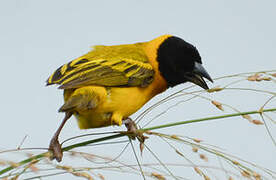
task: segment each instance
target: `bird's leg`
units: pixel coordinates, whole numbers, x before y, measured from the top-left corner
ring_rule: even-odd
[[[59,163],[62,160],[63,154],[60,143],[59,144],[58,137],[62,129],[66,122],[72,115],[72,113],[70,112],[65,112],[65,116],[61,124],[55,133],[50,142],[49,149],[51,152],[52,150],[53,156],[52,155],[51,160],[56,159]]]
[[[140,143],[140,147],[141,155],[144,147],[144,143],[145,139],[149,138],[148,137],[143,135],[143,132],[139,132],[136,124],[131,118],[126,118],[128,119],[123,120],[123,125],[124,123],[127,129],[127,132],[132,133],[128,136],[132,139],[135,140],[136,137],[139,141]]]

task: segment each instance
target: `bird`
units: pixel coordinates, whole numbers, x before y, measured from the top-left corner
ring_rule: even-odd
[[[90,51],[86,54],[67,63],[58,68],[46,81],[47,85],[57,84],[64,92],[64,103],[58,111],[66,113],[61,124],[50,141],[49,149],[52,153],[52,159],[56,159],[59,163],[62,160],[63,154],[61,146],[59,142],[58,137],[64,125],[72,115],[76,118],[80,129],[84,129],[97,128],[115,125],[121,126],[125,122],[129,122],[130,116],[138,110],[151,99],[155,96],[174,86],[188,82],[195,84],[206,90],[209,88],[204,78],[212,82],[214,82],[203,66],[200,54],[196,47],[179,37],[169,34],[165,34],[146,42],[140,42],[132,44],[114,45],[97,45]]]

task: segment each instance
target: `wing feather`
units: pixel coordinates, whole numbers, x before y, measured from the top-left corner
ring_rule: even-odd
[[[149,63],[146,56],[142,52],[139,45],[134,44],[132,45],[110,46],[98,46],[92,51],[83,56],[72,61],[60,67],[49,77],[47,81],[47,85],[56,84],[60,84],[59,88],[64,89],[76,88],[89,85],[110,86],[138,86],[145,87],[153,81],[154,71],[152,67]]]

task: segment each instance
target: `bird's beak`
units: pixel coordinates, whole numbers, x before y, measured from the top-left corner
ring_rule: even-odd
[[[203,66],[199,63],[195,62],[195,65],[193,70],[192,73],[190,73],[186,75],[185,76],[186,79],[191,82],[205,89],[209,89],[208,85],[207,84],[203,78],[205,78],[212,82],[213,82],[212,78],[210,76]]]

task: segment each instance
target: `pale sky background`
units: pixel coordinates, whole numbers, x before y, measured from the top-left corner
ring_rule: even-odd
[[[74,1],[70,0],[49,0],[45,1],[37,0],[0,0],[0,61],[1,67],[0,74],[1,88],[0,99],[1,119],[0,134],[1,140],[0,149],[9,149],[16,148],[25,135],[29,135],[22,147],[47,147],[51,138],[61,121],[63,114],[58,114],[57,109],[63,104],[62,91],[53,86],[45,88],[45,81],[52,72],[61,65],[89,51],[92,45],[102,44],[107,45],[140,42],[150,40],[160,35],[169,33],[180,37],[195,45],[199,49],[205,67],[213,78],[236,73],[276,69],[276,60],[275,55],[276,49],[275,0],[234,0],[230,1],[222,0],[193,1],[181,0],[164,1],[160,0],[142,0],[138,1],[122,0],[103,0],[99,1],[85,0]],[[275,149],[264,127],[253,125],[239,117],[230,119],[179,126],[160,131],[172,134],[178,134],[203,139],[207,143],[219,146],[228,152],[275,171]],[[158,119],[151,125],[222,114],[206,101],[198,99],[190,105],[185,103],[176,107]],[[254,110],[267,100],[268,96],[255,96],[248,93],[222,93],[222,95],[211,94],[212,98],[231,104],[243,111]],[[75,120],[70,120],[66,125],[59,138],[64,139],[81,134],[114,130],[124,130],[124,128],[110,128],[94,130],[79,130]],[[121,149],[122,145],[108,145],[95,148],[89,148],[89,152],[114,157]],[[153,141],[150,145],[155,152],[160,153],[159,157],[166,161],[172,150],[164,144],[157,144]],[[142,179],[140,175],[118,174],[103,172],[107,179],[132,178],[133,180]],[[176,174],[187,173],[187,179],[201,179],[198,175],[189,169],[175,170]],[[181,85],[157,97],[150,102],[151,104],[177,90],[188,85]],[[46,179],[80,179],[71,175],[63,175]],[[129,148],[123,161],[130,159],[135,163],[133,152]],[[156,163],[146,150],[143,157]],[[74,166],[74,162],[69,159],[66,164]],[[275,91],[275,84],[267,87]],[[160,113],[168,104],[162,108],[155,110]],[[198,156],[187,156],[193,160]],[[275,107],[275,102],[269,106]],[[118,150],[114,153],[113,148]],[[220,83],[215,83],[212,87]]]

